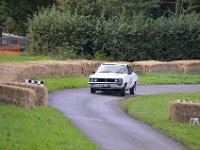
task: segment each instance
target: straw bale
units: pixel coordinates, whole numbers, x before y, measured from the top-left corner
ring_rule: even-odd
[[[0,63],[0,83],[5,82],[12,82],[23,81],[27,79],[38,77],[53,77],[76,76],[86,76],[90,75],[93,71],[95,71],[100,64],[105,63],[104,61],[98,61],[78,60],[69,60],[65,61],[48,61],[26,62],[22,63],[16,62],[6,62]],[[196,60],[188,61],[180,61],[166,62],[156,61],[150,60],[152,61],[146,61],[124,62],[117,62],[120,63],[126,63],[130,64],[137,74],[147,73],[151,72],[164,73],[200,73],[200,61]]]
[[[6,82],[8,83],[3,83],[3,85],[6,85],[25,88],[33,90],[35,93],[36,98],[34,100],[34,104],[39,106],[40,105],[46,106],[48,101],[48,92],[45,86],[41,86],[33,84],[30,84],[18,82]]]
[[[149,72],[158,73],[179,73],[179,66],[175,64],[163,63],[161,64],[157,64],[150,66],[150,68]]]
[[[171,103],[170,102],[169,109],[169,119],[170,121],[179,122],[189,122],[190,118],[190,117],[199,118],[200,118],[200,103],[193,103],[185,101],[185,102],[176,101]]]
[[[177,64],[179,67],[179,73],[186,74],[199,74],[200,72],[200,60],[182,60],[180,61],[173,61],[169,63],[173,64]]]
[[[132,67],[132,68],[136,74],[143,74],[144,73],[143,70],[143,66],[141,65],[136,64],[133,62],[128,64]]]
[[[35,92],[33,90],[21,87],[18,87],[10,85],[0,85],[0,102],[6,103],[9,104],[13,104],[17,106],[20,106],[26,108],[33,108],[34,106],[34,101],[36,97]]]
[[[104,62],[98,61],[93,61],[95,62],[91,61],[87,61],[89,62],[84,61],[84,62],[79,63],[81,64],[81,71],[82,75],[87,76],[91,74],[93,74],[91,73],[97,70],[97,68]]]

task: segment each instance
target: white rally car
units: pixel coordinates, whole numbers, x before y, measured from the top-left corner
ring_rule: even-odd
[[[134,72],[129,65],[125,64],[109,63],[103,63],[94,74],[90,75],[88,84],[89,83],[90,85],[91,93],[95,93],[98,90],[104,91],[105,90],[114,90],[118,92],[121,96],[125,96],[126,91],[130,90],[130,94],[135,94],[137,79],[138,81],[138,77]]]

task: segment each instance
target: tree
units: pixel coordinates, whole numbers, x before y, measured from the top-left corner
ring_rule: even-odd
[[[188,3],[188,9],[187,9],[189,13],[200,13],[200,0],[188,0],[189,5]]]
[[[109,18],[113,16],[122,16],[131,17],[135,15],[144,15],[148,14],[151,9],[154,8],[158,7],[157,3],[158,5],[159,0],[152,0],[146,1],[148,0],[115,0],[57,0],[57,3],[60,7],[62,11],[69,11],[74,14],[77,14],[86,16],[90,16],[90,17],[94,16],[98,18],[101,17]]]
[[[5,26],[4,31],[7,32],[24,35],[26,32],[27,26],[26,28],[27,17],[33,15],[33,12],[37,11],[39,7],[46,7],[53,4],[53,0],[45,0],[47,1],[39,0],[31,0],[33,1],[22,0],[18,1],[14,0],[1,0],[0,5],[0,20]]]

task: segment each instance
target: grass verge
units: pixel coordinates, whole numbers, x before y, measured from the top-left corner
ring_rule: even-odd
[[[0,139],[1,143],[0,145],[0,149],[20,150],[27,149],[50,149],[85,150],[93,150],[98,149],[94,144],[90,143],[84,135],[71,124],[69,120],[56,110],[50,107],[37,107],[33,110],[29,110],[9,105],[0,104]],[[164,103],[166,108],[169,100],[174,100],[167,95],[167,96],[161,96],[163,102],[160,102],[156,105],[157,98],[156,96],[149,101],[149,97],[144,97],[144,103],[147,103],[146,108],[148,111],[148,107],[156,108],[151,103],[158,107],[157,112],[158,110],[159,114],[153,114],[154,108],[151,113],[145,113],[144,111],[143,104],[139,104],[142,98],[138,97],[136,100],[139,106],[136,107],[141,114],[139,119],[144,119],[147,115],[151,114],[147,122],[160,129],[163,125],[165,127],[164,131],[168,133],[168,135],[175,137],[180,140],[187,144],[184,139],[186,137],[188,138],[190,146],[197,149],[200,148],[197,140],[193,140],[194,138],[199,139],[199,134],[196,134],[200,131],[198,127],[192,128],[191,127],[192,132],[189,131],[190,128],[185,124],[181,124],[171,123],[167,120],[167,115],[166,117],[167,110],[163,111],[162,106]],[[139,84],[178,84],[185,84],[186,77],[192,79],[189,83],[199,83],[199,76],[193,75],[181,75],[177,77],[174,75],[170,75],[164,76],[160,74],[147,74],[139,76]],[[40,78],[37,80],[43,80],[49,92],[66,88],[73,88],[88,87],[88,77],[67,77],[63,78]],[[123,104],[123,107],[126,108],[127,103],[132,100],[129,100]],[[192,94],[187,98],[195,99]],[[130,104],[126,109],[132,109]],[[26,61],[24,58],[18,61]],[[163,100],[163,98],[171,98],[167,100]],[[176,97],[181,98],[182,94]],[[154,121],[157,117],[159,121]],[[164,114],[164,123],[163,120],[163,112]],[[161,78],[158,81],[158,76]],[[172,78],[175,78],[172,83]],[[191,141],[189,138],[192,136]],[[166,79],[166,82],[162,81]],[[174,82],[178,80],[180,82]],[[136,104],[131,104],[134,106]],[[194,128],[196,128],[195,132]]]
[[[19,62],[32,61],[47,60],[56,60],[54,58],[43,56],[0,56],[0,62]]]
[[[148,96],[137,97],[131,98],[127,100],[121,102],[121,106],[125,112],[126,112],[131,116],[137,119],[141,120],[157,129],[171,137],[176,139],[180,141],[194,150],[199,150],[200,148],[200,141],[199,143],[200,135],[200,126],[189,126],[189,123],[173,123],[168,120],[168,107],[170,102],[175,100],[178,99],[187,99],[192,100],[196,102],[200,102],[200,93],[177,93],[175,94],[164,94]]]
[[[50,92],[63,89],[70,88],[79,88],[88,87],[88,77],[66,77],[62,78],[56,77],[51,77],[49,78],[37,78],[37,80],[40,80],[44,81],[45,85],[47,88],[49,92]]]
[[[147,73],[149,74],[145,74],[139,75],[139,80],[138,84],[143,85],[151,85],[155,84],[153,85],[168,84],[200,84],[200,74],[171,74],[155,73]]]
[[[50,107],[37,107],[33,110],[29,110],[9,105],[0,104],[0,139],[1,143],[0,144],[0,149],[19,150],[36,150],[34,149],[43,150],[54,150],[58,149],[59,150],[63,149],[70,150],[94,150],[99,149],[95,145],[90,142],[82,133],[71,124],[69,120],[66,119],[61,113],[54,109]]]
[[[147,74],[139,75],[138,85],[151,85],[170,84],[200,84],[200,75],[179,74],[158,74],[153,73],[155,74]],[[47,87],[49,92],[56,91],[54,90],[59,90],[67,88],[73,88],[88,87],[88,77],[65,77],[61,78],[55,77],[52,77],[48,78],[39,78],[36,80],[42,80],[45,82],[45,86]]]

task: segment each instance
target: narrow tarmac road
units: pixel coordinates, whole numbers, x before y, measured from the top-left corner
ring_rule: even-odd
[[[58,91],[49,94],[49,105],[57,109],[62,112],[65,116],[71,120],[75,126],[81,130],[90,140],[96,144],[103,150],[168,150],[187,150],[184,146],[177,142],[159,133],[154,130],[149,126],[140,121],[134,119],[126,115],[119,107],[119,101],[126,98],[131,97],[128,93],[126,97],[121,97],[110,94],[91,94],[89,89],[68,89],[66,90]],[[200,85],[154,85],[150,86],[138,86],[136,96],[148,95],[162,93],[185,92],[200,92]]]

